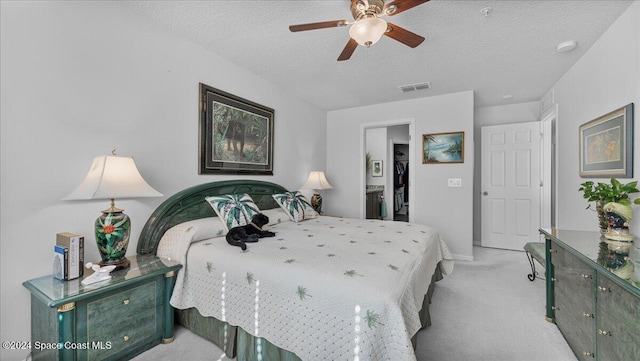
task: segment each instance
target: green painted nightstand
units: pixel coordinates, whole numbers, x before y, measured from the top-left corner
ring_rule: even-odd
[[[179,263],[150,255],[138,255],[127,258],[132,262],[129,268],[113,272],[111,280],[90,285],[83,286],[80,279],[68,281],[60,281],[51,276],[41,277],[24,282],[23,286],[31,292],[31,332],[33,360],[119,360],[128,359],[162,342],[167,343],[173,341],[173,310],[169,303],[177,271],[182,267]]]

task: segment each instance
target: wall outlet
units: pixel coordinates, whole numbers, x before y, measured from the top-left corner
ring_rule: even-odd
[[[462,186],[461,182],[461,178],[449,178],[448,181],[448,187],[460,187]]]

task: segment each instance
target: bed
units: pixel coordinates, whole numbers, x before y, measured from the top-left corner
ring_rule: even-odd
[[[296,222],[273,198],[288,191],[275,183],[253,180],[231,180],[203,184],[188,188],[170,197],[155,210],[143,228],[137,247],[138,254],[153,254],[177,260],[184,266],[178,275],[171,301],[178,323],[216,344],[229,356],[242,360],[415,360],[415,335],[423,327],[430,325],[429,305],[435,282],[452,271],[453,261],[448,249],[436,230],[427,226],[409,223],[316,216]],[[226,231],[207,198],[224,195],[248,195],[258,209],[270,217],[269,229],[277,235],[248,245],[246,252],[226,243]]]

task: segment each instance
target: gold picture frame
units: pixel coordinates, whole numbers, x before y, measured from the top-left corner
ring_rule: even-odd
[[[422,155],[422,164],[464,163],[464,131],[460,132],[435,133],[427,134],[423,134]]]
[[[633,178],[633,103],[629,104],[581,125],[579,129],[579,177],[606,177]]]

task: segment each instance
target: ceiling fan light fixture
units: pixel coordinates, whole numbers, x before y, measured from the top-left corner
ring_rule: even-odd
[[[387,22],[378,17],[373,16],[359,19],[350,27],[349,32],[350,37],[355,40],[358,44],[366,47],[370,47],[378,41],[387,29]]]

